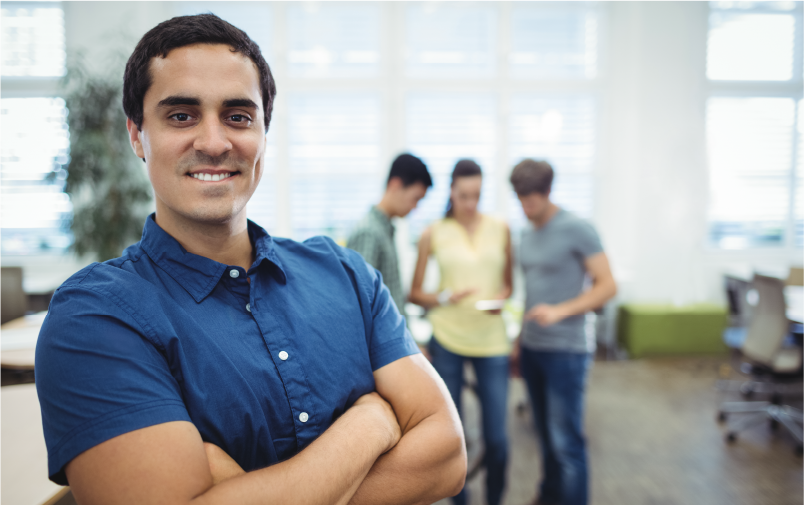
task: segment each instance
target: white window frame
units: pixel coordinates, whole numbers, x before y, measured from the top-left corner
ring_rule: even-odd
[[[743,81],[711,80],[707,78],[705,69],[704,74],[707,90],[707,99],[724,97],[747,98],[759,97],[790,98],[795,102],[795,117],[792,127],[791,165],[789,175],[789,207],[787,216],[783,243],[778,246],[757,246],[738,249],[725,249],[713,244],[710,238],[710,220],[707,221],[706,251],[712,255],[723,256],[727,258],[741,258],[748,257],[762,261],[777,258],[785,261],[789,258],[802,258],[803,248],[794,243],[795,231],[794,202],[796,187],[796,166],[798,143],[797,121],[799,113],[798,102],[803,99],[803,2],[795,2],[795,21],[793,67],[792,79],[788,81]],[[756,7],[741,10],[742,13],[762,12],[767,13],[769,9]],[[791,11],[780,11],[786,13]]]

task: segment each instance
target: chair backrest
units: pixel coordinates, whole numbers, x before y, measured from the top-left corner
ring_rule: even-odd
[[[749,281],[729,275],[724,275],[724,284],[728,302],[731,326],[744,327],[748,326],[752,313],[752,307],[746,299],[751,287]]]
[[[791,267],[790,270],[789,275],[786,281],[786,285],[791,286],[803,286],[804,272],[802,267]]]
[[[753,309],[746,339],[742,347],[742,351],[746,357],[761,364],[772,367],[776,356],[780,352],[783,342],[789,331],[789,322],[786,316],[786,305],[784,293],[784,283],[781,279],[755,274],[751,286],[757,293],[757,303]]]
[[[2,267],[0,270],[0,325],[24,315],[27,309],[27,297],[23,290],[23,272],[21,267]]]

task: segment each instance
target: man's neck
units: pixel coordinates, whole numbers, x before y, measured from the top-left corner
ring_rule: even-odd
[[[391,198],[387,192],[376,206],[379,210],[385,214],[388,218],[396,217],[396,213],[393,211],[394,207],[392,204]]]
[[[535,219],[531,222],[538,228],[543,228],[556,214],[560,209],[559,207],[552,202],[549,201],[548,205],[544,211]]]
[[[156,222],[161,228],[175,239],[189,252],[228,265],[239,266],[248,271],[254,260],[254,249],[249,237],[246,219],[244,215],[225,223],[200,223],[162,214],[157,209]]]

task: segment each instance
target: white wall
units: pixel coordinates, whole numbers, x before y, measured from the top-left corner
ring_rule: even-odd
[[[750,272],[753,267],[783,271],[790,265],[802,265],[802,250],[717,251],[705,246],[708,189],[704,112],[708,89],[705,73],[708,4],[704,2],[614,2],[606,4],[607,21],[601,48],[605,56],[600,102],[601,106],[596,184],[596,210],[594,218],[620,284],[620,300],[684,303],[723,300],[720,275],[726,270]],[[174,8],[166,2],[64,2],[68,52],[83,50],[97,68],[104,68],[108,53],[116,50],[128,55],[141,35],[161,21],[174,15]],[[410,273],[414,258],[407,249],[402,256],[404,273]],[[388,149],[399,136],[389,134]],[[34,275],[37,269],[32,265],[25,273]],[[392,108],[402,115],[403,107]]]

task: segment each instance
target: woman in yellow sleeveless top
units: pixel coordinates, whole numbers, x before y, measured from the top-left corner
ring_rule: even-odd
[[[482,180],[481,169],[473,160],[459,160],[452,174],[451,190],[446,217],[424,230],[419,243],[419,254],[410,295],[411,301],[429,310],[429,318],[433,326],[433,337],[429,346],[433,366],[444,380],[460,414],[464,361],[472,362],[477,380],[477,391],[481,405],[487,479],[486,493],[488,505],[499,505],[504,490],[508,447],[506,432],[506,413],[509,369],[508,364],[509,345],[503,320],[498,311],[480,310],[485,308],[482,301],[505,300],[512,293],[512,266],[509,227],[503,222],[478,212]],[[425,293],[421,289],[429,256],[435,256],[440,272],[439,293]],[[466,488],[452,500],[457,505],[464,505],[467,501]]]

